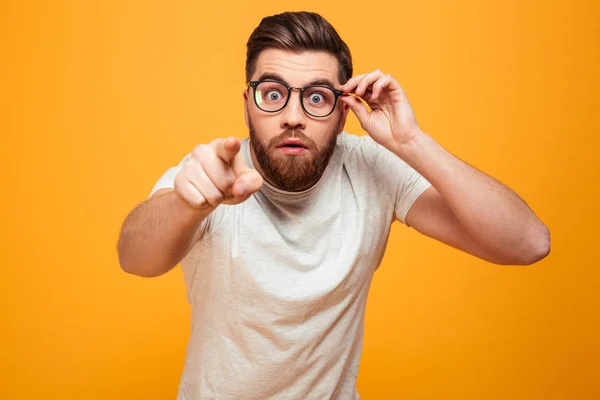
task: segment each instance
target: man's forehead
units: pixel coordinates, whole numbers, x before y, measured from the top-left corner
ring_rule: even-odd
[[[338,61],[332,54],[321,51],[310,51],[294,52],[285,50],[273,49],[266,49],[261,52],[257,60],[254,75],[252,79],[256,79],[264,75],[273,75],[280,76],[287,83],[294,86],[301,86],[317,80],[322,81],[329,81],[334,85],[339,85],[340,83],[338,79],[339,67]]]

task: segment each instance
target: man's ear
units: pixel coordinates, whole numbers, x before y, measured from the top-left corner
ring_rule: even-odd
[[[339,126],[339,132],[337,132],[338,135],[342,133],[344,129],[346,122],[347,117],[350,110],[350,107],[345,103],[343,103],[342,106],[342,114]]]
[[[249,127],[248,106],[248,90],[244,90],[243,92],[244,106],[244,114],[246,127],[250,128]]]

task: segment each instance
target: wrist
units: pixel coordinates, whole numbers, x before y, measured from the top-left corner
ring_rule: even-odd
[[[419,129],[410,135],[410,139],[396,144],[393,146],[392,152],[407,162],[411,160],[421,158],[423,153],[426,152],[432,141],[431,137]]]

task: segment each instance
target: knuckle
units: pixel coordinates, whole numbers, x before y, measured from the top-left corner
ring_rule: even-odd
[[[223,187],[229,189],[231,189],[233,186],[236,180],[236,178],[231,174],[227,174],[223,179]]]
[[[190,162],[183,166],[182,170],[178,176],[181,175],[181,179],[187,180],[191,180],[193,176],[194,177],[198,176],[200,171],[203,169],[201,164],[197,161],[194,161],[196,160]]]
[[[219,145],[223,142],[224,139],[222,138],[215,138],[217,139],[213,139],[210,143],[210,146],[215,147]]]
[[[189,196],[193,198],[189,199],[185,199],[194,207],[197,208],[203,205],[204,204],[204,200],[202,196],[201,195],[198,195],[194,196]]]
[[[202,144],[194,147],[192,151],[192,156],[195,157],[201,152],[202,146],[205,146]]]
[[[183,178],[182,174],[183,170],[182,170],[175,176],[174,181],[174,189],[177,190],[181,187],[182,182]]]
[[[192,153],[193,157],[199,160],[206,156],[207,152],[210,151],[208,145],[204,144],[200,144],[193,149]]]
[[[202,207],[205,203],[206,205],[206,201],[203,196],[199,193],[194,197],[194,199],[192,205],[197,208]]]
[[[202,199],[199,193],[194,190],[192,190],[189,186],[184,184],[181,180],[176,179],[174,187],[175,192],[185,201],[194,207],[199,207],[202,203]]]
[[[185,183],[189,181],[189,173],[186,169],[185,167],[175,176],[174,181],[174,188],[176,189],[180,189],[184,187]]]
[[[231,195],[231,190],[233,187],[233,183],[236,181],[227,176],[223,176],[219,178],[219,180],[215,182],[216,190],[220,191],[220,194],[223,198],[228,197]]]
[[[224,198],[223,194],[220,191],[216,190],[215,191],[210,193],[209,195],[205,196],[207,201],[211,204],[213,205],[217,205],[221,203]]]

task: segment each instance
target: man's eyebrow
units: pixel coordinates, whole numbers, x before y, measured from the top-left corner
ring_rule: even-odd
[[[276,74],[272,73],[262,73],[257,80],[259,81],[266,80],[273,80],[281,82],[286,84],[287,85],[289,84],[280,76]]]
[[[287,84],[285,85],[290,85],[286,82],[287,81],[278,75],[273,73],[262,73],[257,80],[273,80],[281,82]],[[317,85],[323,85],[328,86],[333,88],[335,87],[331,80],[324,78],[319,78],[321,79],[316,79],[312,81],[306,85],[304,86]]]
[[[307,86],[310,85],[323,85],[328,86],[333,88],[335,87],[333,83],[328,79],[322,78],[324,79],[317,79],[310,82]]]

